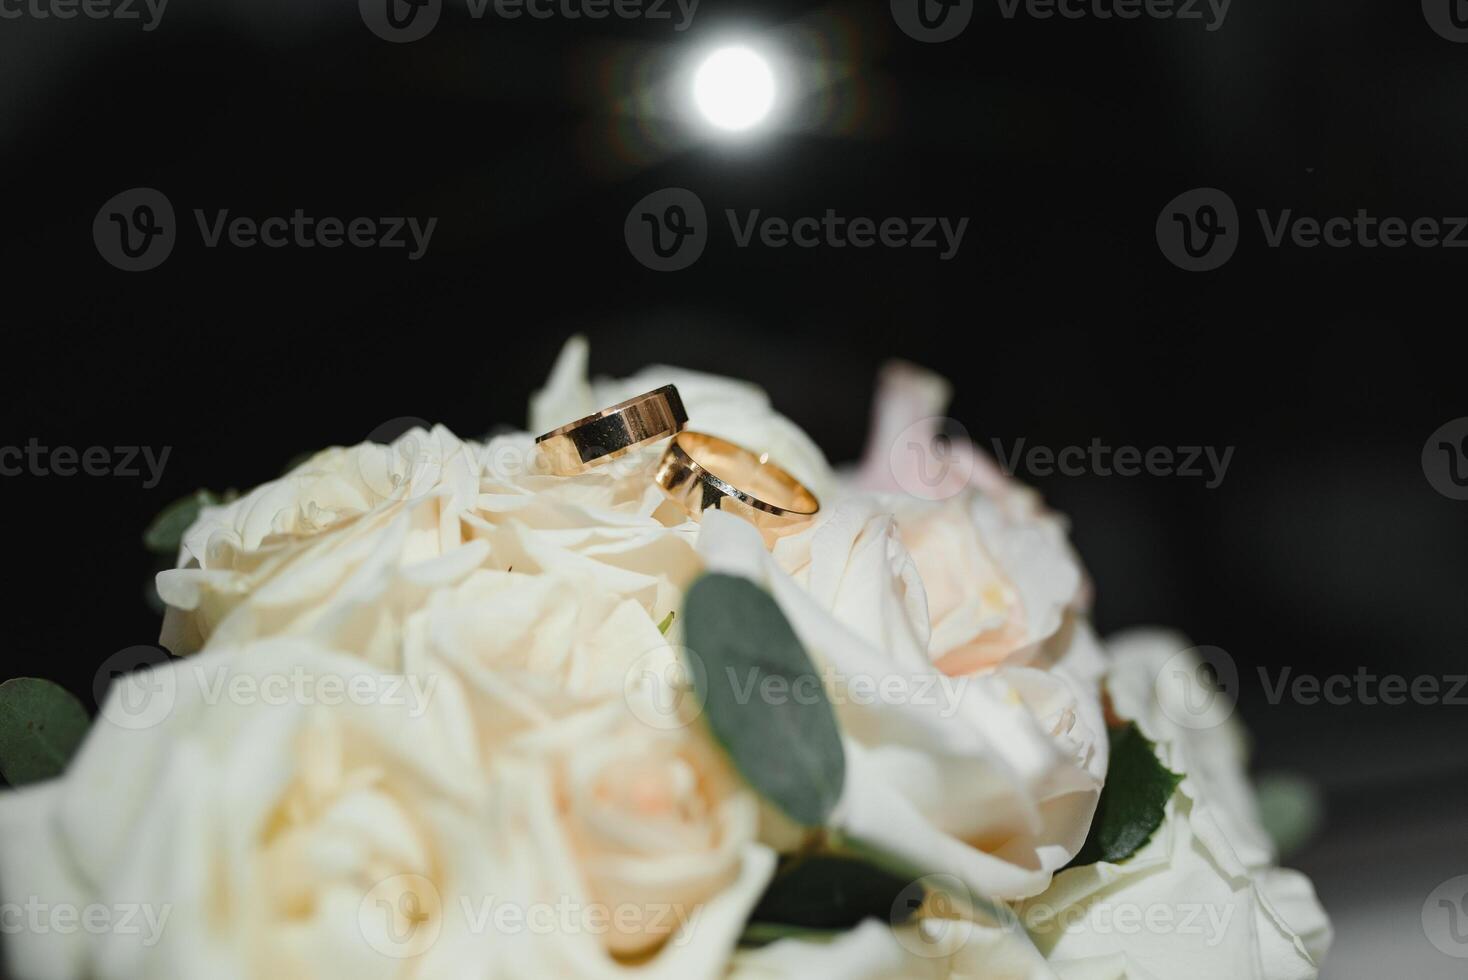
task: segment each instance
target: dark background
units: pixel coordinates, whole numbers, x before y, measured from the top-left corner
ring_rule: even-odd
[[[1468,214],[1468,48],[1437,36],[1414,3],[1236,0],[1216,33],[1197,20],[1005,20],[988,0],[959,40],[924,45],[898,31],[884,3],[837,5],[705,0],[686,34],[665,23],[470,20],[453,0],[430,38],[400,46],[373,37],[350,2],[175,0],[153,33],[119,21],[0,20],[0,280],[3,284],[4,445],[173,447],[163,480],[25,475],[0,479],[13,577],[0,602],[8,633],[6,673],[49,675],[91,700],[92,672],[111,652],[157,638],[140,531],[164,504],[200,486],[246,488],[272,477],[297,452],[360,439],[400,415],[442,421],[465,437],[524,422],[526,401],[570,333],[590,334],[596,373],[623,374],[656,360],[754,379],[839,462],[860,455],[876,370],[898,356],[944,371],[958,388],[951,414],[982,443],[1237,447],[1225,483],[1141,476],[1031,478],[1074,522],[1075,540],[1096,580],[1100,628],[1164,622],[1231,653],[1243,672],[1242,714],[1256,735],[1259,768],[1308,774],[1328,800],[1322,834],[1293,860],[1314,875],[1342,933],[1327,977],[1461,976],[1461,966],[1426,945],[1417,912],[1438,882],[1468,871],[1466,706],[1271,706],[1256,672],[1462,674],[1468,623],[1468,506],[1434,492],[1419,461],[1426,438],[1465,408],[1460,292],[1468,251],[1266,248],[1254,210],[1418,218]],[[962,251],[947,263],[930,251],[735,248],[724,226],[692,269],[658,275],[628,254],[622,224],[634,201],[670,185],[695,190],[717,217],[728,207],[773,215],[968,216]],[[689,139],[676,122],[629,108],[659,73],[731,31],[778,43],[809,86],[787,128],[748,146]],[[378,250],[204,249],[192,221],[194,207],[240,215],[437,216],[438,228],[422,261]],[[1226,189],[1244,218],[1239,252],[1220,270],[1192,275],[1167,263],[1153,235],[1159,210],[1178,193],[1200,185]],[[100,259],[90,228],[103,201],[135,185],[162,189],[180,214],[180,245],[158,270],[124,274]]]

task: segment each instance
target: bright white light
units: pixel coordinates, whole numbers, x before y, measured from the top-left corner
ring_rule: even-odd
[[[773,106],[775,98],[775,77],[768,62],[748,47],[734,46],[720,49],[711,54],[699,67],[694,78],[694,102],[707,120],[719,129],[735,132],[749,129],[764,120]]]

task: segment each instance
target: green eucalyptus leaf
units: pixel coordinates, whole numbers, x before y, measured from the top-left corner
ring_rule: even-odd
[[[839,937],[843,930],[816,929],[799,926],[750,921],[746,924],[738,940],[738,945],[745,948],[759,948],[786,939],[792,939],[813,942],[829,941]]]
[[[921,904],[922,888],[914,886],[914,880],[854,856],[822,854],[794,858],[786,862],[771,881],[750,917],[751,923],[814,930],[846,930],[871,917],[900,924],[912,916]],[[910,892],[917,898],[909,902],[902,899]]]
[[[1303,847],[1319,832],[1324,816],[1324,802],[1320,788],[1307,778],[1295,774],[1275,773],[1260,777],[1256,786],[1260,821],[1274,842],[1281,859],[1288,857]]]
[[[1086,842],[1068,868],[1101,862],[1116,863],[1129,858],[1148,843],[1163,821],[1165,808],[1183,777],[1164,768],[1157,757],[1155,747],[1132,723],[1110,730],[1110,762],[1107,777]]]
[[[184,534],[197,518],[205,506],[216,506],[225,502],[225,498],[210,491],[201,489],[168,505],[154,518],[144,532],[144,546],[152,553],[171,557],[177,554]]]
[[[846,764],[836,719],[818,672],[772,597],[747,579],[713,573],[699,579],[687,593],[684,610],[685,642],[698,663],[691,665],[707,724],[747,783],[793,820],[810,827],[822,826],[842,793]]]
[[[19,786],[55,777],[62,773],[86,734],[90,724],[88,714],[80,701],[67,690],[50,681],[34,678],[15,678],[0,684],[0,772],[12,786]]]

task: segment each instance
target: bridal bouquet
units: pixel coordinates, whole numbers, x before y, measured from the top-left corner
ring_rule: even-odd
[[[169,660],[117,675],[95,720],[54,684],[22,678],[0,686],[0,767],[18,788],[0,796],[0,921],[9,973],[20,979],[488,980],[492,978],[990,978],[1292,980],[1317,976],[1330,928],[1306,878],[1278,868],[1245,777],[1242,739],[1183,639],[1143,632],[1100,642],[1087,619],[1090,586],[1059,517],[967,443],[941,437],[947,383],[908,365],[883,372],[867,459],[849,472],[833,471],[811,440],[750,384],[660,366],[623,380],[588,380],[586,343],[573,339],[530,406],[530,429],[467,442],[441,427],[413,427],[389,443],[327,449],[236,499],[191,498],[166,513],[149,537],[176,550],[176,565],[157,576]]]

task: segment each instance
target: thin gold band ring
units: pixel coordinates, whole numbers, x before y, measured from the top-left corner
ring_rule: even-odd
[[[774,537],[799,529],[817,515],[821,506],[813,493],[789,473],[763,456],[723,439],[703,433],[684,431],[675,436],[664,454],[655,477],[661,489],[697,519],[710,507],[737,514]]]

